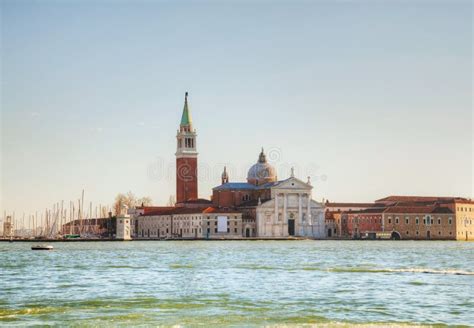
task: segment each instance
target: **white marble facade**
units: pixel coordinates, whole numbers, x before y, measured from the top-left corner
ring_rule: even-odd
[[[326,237],[323,205],[311,199],[312,189],[311,185],[296,178],[292,175],[289,179],[284,180],[277,183],[271,187],[271,195],[272,199],[258,205],[256,210],[257,232],[258,237],[268,238],[293,236],[298,237],[305,237],[321,239]]]

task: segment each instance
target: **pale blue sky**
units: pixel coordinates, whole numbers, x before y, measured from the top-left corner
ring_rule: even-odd
[[[245,181],[246,169],[256,161],[261,146],[272,153],[280,178],[286,178],[292,165],[296,166],[296,175],[304,180],[309,173],[314,181],[314,198],[338,201],[371,201],[391,194],[472,196],[472,3],[468,1],[277,1],[140,1],[2,1],[2,128],[2,210],[31,213],[61,200],[77,200],[84,187],[87,201],[110,205],[118,192],[132,191],[138,195],[148,195],[158,204],[163,204],[175,190],[175,180],[160,169],[174,166],[175,136],[182,110],[184,92],[189,90],[191,111],[198,134],[199,164],[212,173],[202,177],[199,186],[200,197],[209,197],[212,187],[220,183],[220,173],[224,164],[230,166],[230,181]]]

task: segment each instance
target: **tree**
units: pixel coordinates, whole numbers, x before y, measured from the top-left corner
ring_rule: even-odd
[[[143,205],[147,206],[151,205],[152,201],[150,197],[145,196],[138,199],[136,197],[130,190],[129,192],[125,194],[121,193],[118,194],[115,198],[114,206],[113,207],[115,211],[115,215],[121,214],[120,213],[122,208],[125,204],[128,208],[132,208]]]
[[[150,206],[152,203],[152,199],[149,197],[146,196],[138,199],[137,198],[136,205],[137,206]]]
[[[168,206],[175,206],[175,202],[176,203],[174,195],[170,195],[169,198],[167,205]]]

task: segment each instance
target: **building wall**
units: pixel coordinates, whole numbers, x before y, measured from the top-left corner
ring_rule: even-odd
[[[383,225],[384,231],[388,232],[395,231],[399,233],[402,239],[410,239],[423,240],[427,239],[436,240],[452,240],[456,238],[456,224],[454,214],[421,213],[417,214],[391,213],[384,212],[383,215]]]
[[[161,215],[159,216],[140,216],[132,219],[132,238],[137,239],[149,239],[164,238],[168,238],[172,237],[173,233],[172,228],[172,219],[170,215]]]
[[[347,213],[347,217],[346,230],[347,236],[352,237],[359,237],[364,234],[372,232],[378,232],[382,231],[382,213]]]
[[[207,239],[234,238],[243,238],[243,230],[242,213],[204,213],[203,224],[202,237]],[[220,216],[227,217],[227,231],[221,232],[218,231],[218,217]]]
[[[213,239],[224,238],[242,238],[242,213],[194,213],[192,214],[177,214],[169,215],[141,216],[137,217],[132,220],[132,237],[135,239],[151,239],[174,238],[194,239],[205,238]],[[225,232],[219,232],[216,230],[218,226],[218,216],[224,216],[228,217],[228,226],[229,230]]]
[[[456,221],[456,240],[474,240],[474,201],[464,201],[462,202],[455,202],[455,205],[453,209],[455,211]]]
[[[324,210],[315,202],[310,199],[309,194],[301,195],[301,208],[300,205],[300,199],[298,194],[287,193],[286,196],[279,194],[277,202],[275,205],[275,199],[268,201],[257,208],[257,237],[289,237],[290,233],[289,228],[290,224],[290,220],[294,220],[294,236],[305,237],[322,238],[326,237],[324,214]]]

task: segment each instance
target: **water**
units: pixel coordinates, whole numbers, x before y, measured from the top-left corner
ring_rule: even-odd
[[[358,241],[175,241],[54,243],[55,251],[30,251],[30,243],[0,243],[0,325],[114,326],[121,325],[246,326],[279,325],[298,326],[305,324],[326,326],[381,325],[474,325],[474,243],[458,242]]]

